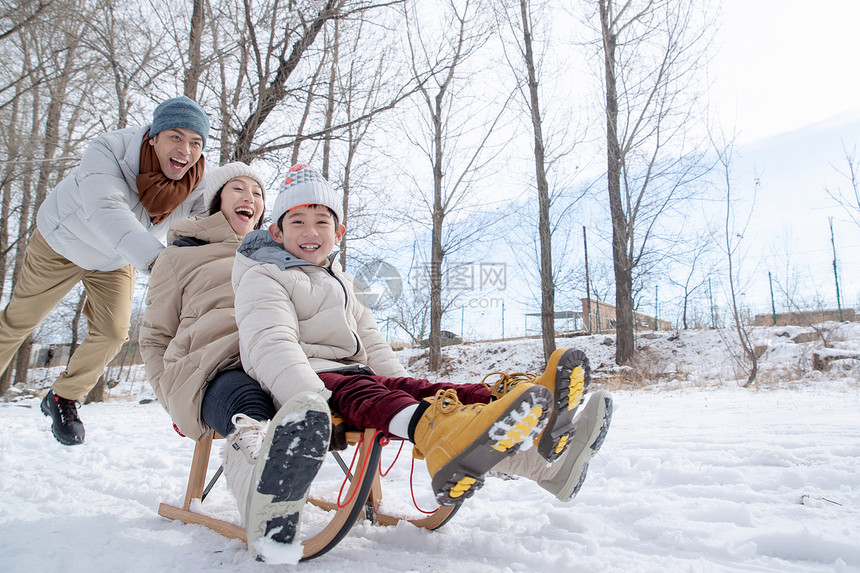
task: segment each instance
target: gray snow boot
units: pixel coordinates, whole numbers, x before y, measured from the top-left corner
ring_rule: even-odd
[[[537,482],[539,486],[553,494],[561,501],[567,502],[573,499],[579,491],[585,479],[589,462],[602,445],[608,430],[612,415],[612,399],[610,393],[603,389],[592,394],[585,405],[581,406],[573,423],[574,431],[569,441],[569,446],[559,459],[550,464],[540,454],[535,447],[517,453],[504,459],[493,467],[493,471],[529,478]]]
[[[243,414],[235,415],[233,421],[237,430],[229,436],[224,455],[225,474],[239,506],[245,525],[249,553],[259,561],[265,560],[266,548],[292,544],[299,530],[301,514],[312,483],[320,468],[327,452],[330,438],[330,410],[325,400],[317,393],[304,391],[285,403],[270,422],[263,423],[252,420]]]
[[[591,377],[591,371],[587,357],[582,351],[571,349],[557,349],[550,357],[542,374],[516,373],[495,372],[485,376],[484,383],[491,393],[492,399],[499,399],[521,382],[526,382],[543,386],[553,393],[553,406],[545,429],[534,443],[542,457],[550,463],[562,458],[574,431],[574,421],[575,415],[588,389]],[[486,381],[490,376],[499,375],[499,379],[491,386]]]

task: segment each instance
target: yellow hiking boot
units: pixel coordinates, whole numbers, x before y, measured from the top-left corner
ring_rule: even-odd
[[[454,390],[441,390],[432,398],[425,399],[430,404],[417,422],[414,432],[415,447],[426,460],[437,502],[443,505],[456,505],[468,498],[483,485],[484,474],[506,456],[513,454],[524,444],[535,438],[545,425],[545,421],[552,407],[553,395],[545,388],[539,385],[521,384],[501,398],[488,404],[462,405]]]
[[[500,375],[499,379],[491,386],[487,384],[494,399],[498,399],[523,383],[529,383],[546,387],[553,395],[553,406],[545,429],[537,440],[538,451],[544,459],[552,463],[564,453],[575,430],[573,421],[577,408],[582,402],[582,397],[586,393],[591,377],[591,369],[586,355],[582,351],[571,349],[557,349],[551,356],[543,374],[539,376],[525,373],[508,374],[499,372],[490,373],[484,380],[493,375]]]

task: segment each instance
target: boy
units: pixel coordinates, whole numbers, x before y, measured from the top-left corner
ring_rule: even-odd
[[[342,198],[315,169],[301,164],[292,167],[274,205],[270,230],[248,234],[238,252],[232,275],[243,368],[272,395],[276,408],[299,392],[315,392],[327,398],[332,409],[340,414],[348,425],[360,428],[376,427],[388,434],[412,441],[417,455],[426,459],[437,501],[442,504],[459,504],[482,486],[484,473],[525,445],[527,451],[536,437],[545,459],[561,457],[575,428],[574,414],[588,381],[587,360],[578,351],[555,352],[544,376],[493,391],[481,384],[436,384],[410,378],[377,328],[371,312],[357,297],[351,277],[339,269],[332,252],[344,234]],[[584,449],[593,456],[597,433]],[[602,428],[605,415],[588,429]]]

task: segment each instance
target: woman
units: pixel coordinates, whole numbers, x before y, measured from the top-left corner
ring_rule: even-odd
[[[287,456],[298,452],[281,452],[277,444],[300,436],[304,457],[321,464],[329,443],[330,424],[328,407],[322,398],[302,396],[276,411],[268,394],[241,369],[233,292],[230,279],[236,250],[246,234],[261,227],[265,204],[265,185],[256,168],[237,162],[218,167],[207,177],[205,191],[210,215],[204,218],[194,217],[173,224],[168,234],[169,246],[159,255],[152,269],[140,336],[140,345],[149,382],[180,433],[197,441],[211,429],[228,438],[224,451],[225,475],[238,504],[246,526],[249,550],[257,558],[256,539],[267,536],[280,543],[291,543],[299,523],[295,507],[303,505],[316,470],[305,466],[302,476],[291,475]],[[259,483],[258,490],[266,486],[266,467],[278,473],[277,484],[289,483],[295,498],[284,501],[282,491],[253,491],[249,484]],[[266,432],[270,419],[277,432]],[[285,416],[296,422],[281,424]]]

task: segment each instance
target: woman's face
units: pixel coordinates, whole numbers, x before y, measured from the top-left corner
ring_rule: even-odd
[[[221,205],[220,210],[230,224],[235,233],[240,236],[244,236],[253,230],[256,224],[263,215],[264,211],[264,201],[262,188],[254,179],[244,176],[239,176],[227,182],[222,189],[220,195]]]

